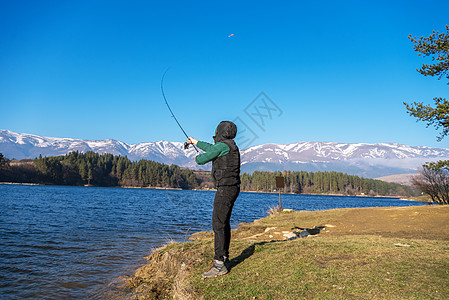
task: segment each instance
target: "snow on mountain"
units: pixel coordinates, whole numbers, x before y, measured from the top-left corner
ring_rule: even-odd
[[[156,161],[168,164],[175,164],[183,167],[194,168],[199,168],[196,164],[193,159],[197,153],[192,146],[188,148],[190,149],[184,150],[184,142],[178,142],[159,141],[155,142],[140,143],[134,145],[130,145],[128,157],[133,160],[143,159],[147,159]]]
[[[60,138],[42,137],[37,135],[16,133],[8,130],[0,130],[0,150],[5,157],[18,159],[39,157],[39,155],[46,156],[51,156],[62,155],[74,151],[78,151],[83,152],[92,151],[100,153],[110,153],[116,155],[127,155],[129,147],[130,146],[125,143],[111,139],[99,141],[94,141],[66,138]]]
[[[449,159],[449,149],[432,148],[423,146],[415,147],[393,143],[381,143],[375,144],[357,143],[353,144],[329,142],[300,142],[289,144],[267,144],[248,148],[241,151],[242,163],[242,170],[250,173],[256,170],[271,171],[277,170],[312,171],[336,171],[368,177],[377,177],[405,173],[413,173],[425,162],[443,159]]]
[[[262,161],[268,157],[272,160],[283,162],[288,161],[292,162],[297,161],[306,161],[327,162],[335,160],[370,159],[398,159],[419,158],[423,157],[430,158],[449,157],[449,149],[443,149],[424,147],[414,147],[392,143],[368,144],[361,143],[355,144],[346,144],[330,142],[300,142],[289,144],[268,144],[247,148],[241,152],[243,160],[248,162],[255,161]]]
[[[267,144],[255,146],[241,150],[242,172],[252,172],[256,170],[273,171],[279,170],[330,171],[337,171],[371,178],[404,173],[414,173],[419,166],[426,162],[449,158],[449,149],[432,148],[423,146],[415,147],[392,143],[367,144],[363,143],[300,142],[288,144]],[[210,169],[210,163],[203,166],[197,166],[193,159],[197,153],[193,147],[184,150],[182,142],[159,141],[134,144],[129,144],[111,139],[105,140],[86,140],[66,138],[57,138],[45,137],[29,134],[16,133],[8,130],[0,130],[0,151],[5,157],[18,159],[39,157],[39,155],[48,156],[62,155],[74,151],[86,152],[91,151],[126,156],[132,160],[147,159],[169,164],[176,164],[183,167],[194,168]]]

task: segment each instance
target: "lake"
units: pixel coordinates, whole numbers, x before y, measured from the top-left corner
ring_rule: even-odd
[[[196,191],[50,186],[0,185],[0,299],[35,298],[43,299],[68,298],[85,298],[102,292],[119,276],[132,274],[134,270],[146,262],[143,258],[151,253],[152,249],[160,246],[170,240],[182,241],[188,229],[190,233],[211,229],[210,223],[214,191]],[[282,207],[297,210],[319,210],[350,207],[399,206],[424,205],[420,202],[404,201],[393,198],[352,197],[282,194]],[[234,229],[239,223],[252,221],[266,216],[269,208],[278,205],[278,194],[252,193],[241,193],[235,204],[231,221]]]

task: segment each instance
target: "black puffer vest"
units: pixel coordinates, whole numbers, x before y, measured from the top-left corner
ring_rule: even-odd
[[[223,186],[227,186],[240,184],[240,153],[238,148],[234,140],[230,139],[226,139],[221,141],[219,141],[228,145],[230,149],[229,153],[223,156],[219,157],[212,161],[212,176],[216,187]]]

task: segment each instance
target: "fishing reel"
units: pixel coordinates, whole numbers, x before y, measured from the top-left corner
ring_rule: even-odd
[[[185,150],[189,149],[190,143],[186,142],[184,142],[184,150]]]

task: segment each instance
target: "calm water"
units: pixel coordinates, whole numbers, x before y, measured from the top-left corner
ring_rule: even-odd
[[[16,299],[29,297],[42,299],[85,298],[104,290],[113,279],[121,275],[130,274],[138,267],[146,262],[142,258],[151,253],[151,249],[158,246],[171,239],[182,241],[189,227],[191,232],[211,229],[210,222],[214,192],[80,187],[0,185],[0,299]],[[298,195],[282,195],[283,207],[298,210],[318,210],[348,207],[395,206],[423,205],[419,202],[401,201],[396,199]],[[278,194],[241,193],[235,205],[232,218],[233,229],[241,222],[248,222],[266,216],[269,208],[278,204]]]

